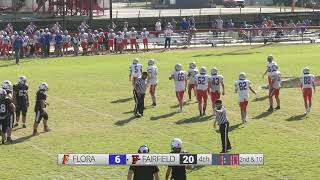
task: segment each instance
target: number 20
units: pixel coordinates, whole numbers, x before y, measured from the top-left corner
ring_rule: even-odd
[[[183,164],[190,164],[194,163],[194,157],[192,156],[183,156]]]

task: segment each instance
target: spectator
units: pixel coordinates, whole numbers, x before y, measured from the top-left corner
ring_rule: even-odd
[[[52,33],[50,33],[48,28],[45,29],[44,38],[44,44],[45,52],[44,50],[45,56],[45,57],[49,57],[50,53],[50,43],[52,39],[51,34]]]
[[[217,28],[219,31],[219,33],[220,35],[223,28],[223,21],[219,15],[218,19],[216,19],[217,24]]]
[[[194,17],[193,16],[189,18],[189,26],[191,26],[196,27],[196,23]]]
[[[176,30],[177,25],[177,21],[173,18],[172,17],[171,26],[172,24],[172,29],[175,30]]]
[[[168,46],[169,49],[170,50],[171,43],[171,39],[173,32],[171,28],[169,27],[167,27],[164,32],[165,38],[165,48],[166,50]]]
[[[111,24],[108,25],[108,29],[110,32],[111,29],[115,31],[117,27],[115,23],[112,21]]]
[[[228,32],[228,36],[233,36],[233,30],[232,29],[234,28],[234,24],[231,18],[227,23]]]
[[[56,33],[55,40],[55,54],[57,57],[60,56],[62,57],[63,55],[62,48],[63,38],[60,32],[61,31],[57,31]]]
[[[20,58],[20,51],[22,47],[23,41],[21,37],[22,36],[17,36],[14,41],[13,44],[13,48],[15,52],[16,65],[17,64],[19,64]]]
[[[180,29],[186,31],[189,29],[189,24],[187,20],[185,19],[187,18],[183,18],[183,19],[180,25]]]
[[[124,22],[123,30],[126,29],[130,28],[129,27],[129,25],[127,21]]]
[[[73,47],[74,51],[74,55],[77,56],[78,56],[79,50],[79,36],[78,38],[77,34],[74,34],[71,39],[71,43]]]
[[[155,25],[156,37],[159,37],[159,33],[160,34],[162,29],[161,26],[161,19],[158,19],[158,20]]]

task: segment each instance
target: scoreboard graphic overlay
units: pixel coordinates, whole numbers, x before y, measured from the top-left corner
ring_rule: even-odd
[[[184,166],[188,165],[201,166],[208,166],[212,165],[221,166],[259,166],[264,165],[264,154],[175,154],[171,154],[58,154],[57,161],[59,165],[72,165],[79,166],[77,165],[99,166],[115,166],[119,165],[140,166],[148,166],[152,165],[159,166]]]

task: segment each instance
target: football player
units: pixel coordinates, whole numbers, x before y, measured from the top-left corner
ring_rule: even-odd
[[[200,116],[204,116],[206,111],[207,102],[209,87],[209,80],[210,76],[208,75],[206,75],[206,69],[205,67],[201,67],[200,72],[200,74],[195,75],[195,86],[197,93],[198,107]]]
[[[38,126],[42,119],[43,119],[44,129],[45,132],[49,132],[51,129],[48,128],[48,124],[47,123],[48,119],[48,115],[46,111],[47,102],[46,101],[47,98],[46,91],[48,91],[48,84],[44,82],[40,84],[39,89],[36,94],[36,102],[34,112],[35,110],[36,115],[34,125],[33,134],[34,136],[39,134],[37,130],[38,128]]]
[[[180,64],[176,64],[175,66],[175,70],[171,75],[169,78],[169,80],[174,80],[175,84],[176,96],[178,100],[179,104],[179,108],[178,108],[177,112],[182,112],[183,110],[183,101],[184,93],[186,89],[187,81],[187,74],[186,72],[182,70],[182,65]]]
[[[14,126],[14,110],[11,110],[10,108],[9,113],[7,128],[7,132],[6,130],[7,136],[7,142],[11,143],[12,141],[11,135],[12,131],[12,129]],[[12,97],[13,99],[13,93],[11,89],[12,83],[8,80],[4,80],[6,81],[3,81],[2,85],[2,89],[4,89],[6,91],[7,97],[8,98],[13,102]]]
[[[271,91],[271,82],[272,84],[271,79],[271,75],[273,71],[272,66],[274,65],[272,64],[277,64],[274,60],[273,56],[271,53],[267,58],[267,66],[266,66],[267,68],[264,74],[263,75],[263,79],[264,77],[268,72],[268,83],[269,91]]]
[[[246,78],[246,74],[242,72],[241,72],[239,76],[239,81],[238,79],[235,83],[235,93],[238,93],[239,97],[239,104],[241,112],[241,117],[243,125],[245,123],[246,123],[247,105],[248,105],[249,95],[249,89],[252,93],[256,94],[256,92],[252,89],[251,84],[251,82],[247,79]]]
[[[271,82],[269,98],[269,102],[270,106],[268,110],[270,112],[274,111],[273,110],[273,97],[274,95],[277,103],[277,107],[274,109],[280,109],[280,100],[279,96],[281,85],[281,74],[279,70],[278,72],[278,66],[277,64],[273,64],[272,67]]]
[[[132,83],[133,88],[134,88],[136,80],[136,79],[142,75],[142,71],[143,65],[138,62],[141,61],[137,58],[135,58],[129,68],[129,81],[133,82]]]
[[[166,173],[166,180],[186,180],[187,178],[186,173],[186,169],[189,169],[193,167],[191,166],[168,166]],[[182,140],[178,138],[174,138],[171,142],[171,153],[189,153],[186,151],[182,150]]]
[[[134,48],[132,47],[136,47],[135,48],[136,53],[138,49],[137,38],[138,34],[134,27],[132,27],[130,32],[129,35],[131,47],[132,52]]]
[[[220,99],[221,93],[221,87],[222,89],[222,95],[226,94],[225,93],[225,89],[223,80],[224,80],[223,76],[222,75],[218,75],[218,71],[217,68],[213,68],[211,71],[211,75],[209,85],[211,95],[212,107],[213,111],[213,115],[215,115],[215,105],[217,100]]]
[[[110,29],[109,34],[108,32],[108,37],[109,41],[108,39],[108,44],[109,50],[108,48],[109,53],[112,51],[114,51],[114,40],[116,36],[116,34],[115,34],[113,29]]]
[[[157,77],[158,69],[156,65],[155,66],[155,61],[154,59],[150,59],[148,62],[148,70],[147,68],[148,76],[148,84],[150,84],[150,90],[149,92],[151,96],[152,100],[152,106],[156,106],[156,95],[155,97],[156,87],[158,82]]]
[[[0,89],[0,131],[1,129],[0,133],[2,137],[2,144],[5,144],[6,136],[7,129],[10,118],[9,116],[11,113],[11,112],[15,110],[15,107],[11,99],[7,97],[6,91],[4,89]],[[8,139],[8,142],[10,142],[12,141],[10,136],[10,139]]]
[[[300,78],[301,85],[301,89],[303,93],[303,94],[305,109],[306,110],[305,113],[306,114],[310,113],[312,104],[312,87],[315,93],[316,92],[315,81],[315,76],[310,73],[310,69],[307,67],[306,66],[303,70],[303,74]]]
[[[195,75],[199,74],[198,73],[198,70],[196,66],[196,63],[195,62],[191,62],[189,65],[189,69],[187,77],[188,77],[188,92],[189,100],[191,100],[191,93],[192,95],[191,91],[194,90],[194,94],[196,97],[195,81]]]
[[[88,53],[88,35],[83,28],[82,30],[81,28],[79,36],[80,42],[81,48],[82,46],[83,51],[82,55],[87,55]]]
[[[68,55],[69,52],[68,49],[70,47],[71,41],[71,37],[68,32],[67,30],[64,31],[63,40],[63,54]]]
[[[141,32],[141,36],[143,40],[144,50],[144,51],[148,51],[149,49],[148,50],[148,46],[149,40],[148,42],[149,34],[149,30],[148,32],[146,28],[143,28],[143,31]]]
[[[27,78],[24,76],[20,76],[17,84],[13,85],[13,97],[16,107],[16,124],[13,126],[17,127],[19,124],[20,117],[20,113],[22,112],[22,116],[23,128],[26,128],[26,123],[27,111],[29,106],[28,89]]]

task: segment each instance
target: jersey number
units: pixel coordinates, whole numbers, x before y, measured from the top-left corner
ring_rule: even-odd
[[[6,112],[6,108],[5,104],[1,104],[0,107],[0,113],[5,113]]]
[[[26,96],[27,94],[27,90],[20,90],[19,92],[19,96]]]
[[[135,73],[138,73],[138,66],[134,66],[134,69]]]
[[[204,85],[205,83],[205,77],[198,77],[198,84],[200,85]]]
[[[307,85],[311,84],[311,78],[309,77],[304,77],[304,84],[309,84]]]
[[[179,73],[178,76],[178,81],[184,81],[185,79],[184,74],[183,73]]]
[[[214,78],[213,80],[213,84],[216,86],[217,86],[221,83],[220,82],[219,78]]]
[[[247,90],[247,83],[245,82],[240,82],[239,85],[239,89],[242,90]]]

